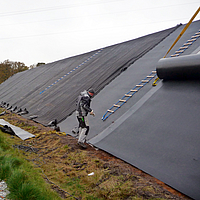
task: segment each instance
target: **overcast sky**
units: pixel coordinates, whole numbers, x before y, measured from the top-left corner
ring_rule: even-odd
[[[184,24],[188,22],[200,5],[200,0],[143,0],[54,0],[0,0],[1,4],[0,9],[0,62],[6,60],[23,62],[28,66],[42,62],[48,63],[101,48],[143,36],[152,33],[173,27],[180,23]],[[195,21],[200,19],[200,12],[195,19]]]

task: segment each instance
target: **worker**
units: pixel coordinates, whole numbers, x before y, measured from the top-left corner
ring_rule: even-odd
[[[78,135],[78,143],[81,147],[86,148],[88,147],[84,144],[89,131],[89,127],[88,116],[87,118],[88,113],[91,115],[95,116],[95,114],[91,108],[90,106],[91,100],[94,94],[94,90],[92,88],[86,91],[85,89],[83,92],[81,92],[77,99],[76,106],[76,115],[79,125],[78,130],[75,132],[80,135]],[[74,129],[71,131],[75,133]]]

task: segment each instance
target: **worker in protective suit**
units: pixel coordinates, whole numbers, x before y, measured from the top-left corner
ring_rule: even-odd
[[[86,145],[84,144],[89,131],[89,127],[88,116],[87,118],[88,113],[91,115],[95,116],[94,112],[93,111],[90,107],[91,99],[92,98],[94,94],[94,90],[92,88],[87,91],[86,90],[80,93],[80,94],[78,97],[76,104],[76,115],[79,125],[79,127],[77,133],[79,133],[78,139],[78,143],[81,147],[86,148]],[[76,131],[71,130],[74,132]]]

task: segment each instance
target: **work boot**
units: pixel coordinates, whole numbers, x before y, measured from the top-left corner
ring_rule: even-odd
[[[87,147],[84,143],[80,142],[78,142],[78,146],[79,144],[82,148],[86,149]]]

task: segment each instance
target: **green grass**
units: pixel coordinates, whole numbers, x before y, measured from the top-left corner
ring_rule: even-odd
[[[20,158],[20,156],[18,152],[10,147],[12,146],[1,131],[0,132],[0,180],[3,180],[7,182],[9,192],[11,193],[6,197],[13,200],[61,200],[57,193],[53,192],[50,188],[50,187],[43,179],[39,170],[34,168],[33,167],[32,165],[22,158]]]

